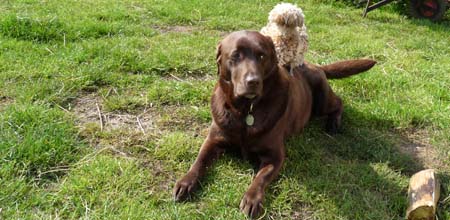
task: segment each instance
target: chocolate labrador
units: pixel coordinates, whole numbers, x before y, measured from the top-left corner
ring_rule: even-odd
[[[225,151],[239,151],[243,157],[257,162],[258,171],[251,184],[241,200],[240,207],[241,211],[253,218],[260,215],[266,187],[278,174],[285,158],[285,149],[284,142],[289,135],[300,133],[312,115],[326,116],[326,129],[333,134],[339,129],[343,108],[341,99],[335,95],[327,82],[327,78],[342,78],[368,70],[374,65],[375,61],[362,59],[338,62],[330,65],[318,66],[307,63],[294,69],[294,76],[290,75],[285,68],[278,65],[273,42],[268,38],[255,31],[238,31],[230,34],[221,41],[217,50],[218,80],[211,99],[212,123],[207,136],[194,163],[186,174],[174,185],[173,194],[176,201],[184,200],[191,194],[208,167]]]

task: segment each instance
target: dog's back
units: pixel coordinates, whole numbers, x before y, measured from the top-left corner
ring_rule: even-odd
[[[289,81],[289,99],[285,117],[281,120],[285,120],[289,126],[286,126],[286,135],[296,134],[300,133],[310,119],[313,101],[313,94],[310,88],[307,78],[302,74],[298,71],[294,72],[294,77],[290,76],[286,69],[284,67],[280,67],[280,74],[287,77]],[[298,68],[295,69],[298,70]]]

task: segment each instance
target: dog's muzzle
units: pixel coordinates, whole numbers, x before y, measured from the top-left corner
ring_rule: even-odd
[[[255,98],[262,89],[261,90],[262,84],[262,78],[256,74],[252,73],[250,73],[246,75],[244,79],[245,90],[244,97],[251,99]]]

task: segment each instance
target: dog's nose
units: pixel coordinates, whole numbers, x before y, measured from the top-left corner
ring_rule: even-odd
[[[246,86],[251,87],[255,87],[259,86],[261,82],[261,78],[254,74],[250,74],[246,76],[245,80]]]

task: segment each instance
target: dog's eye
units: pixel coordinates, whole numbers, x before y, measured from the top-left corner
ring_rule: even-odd
[[[231,60],[234,62],[236,62],[240,60],[241,56],[241,54],[239,53],[233,53],[231,57]]]
[[[263,60],[265,57],[266,56],[262,53],[257,53],[256,55],[256,59],[259,61],[263,61]]]

